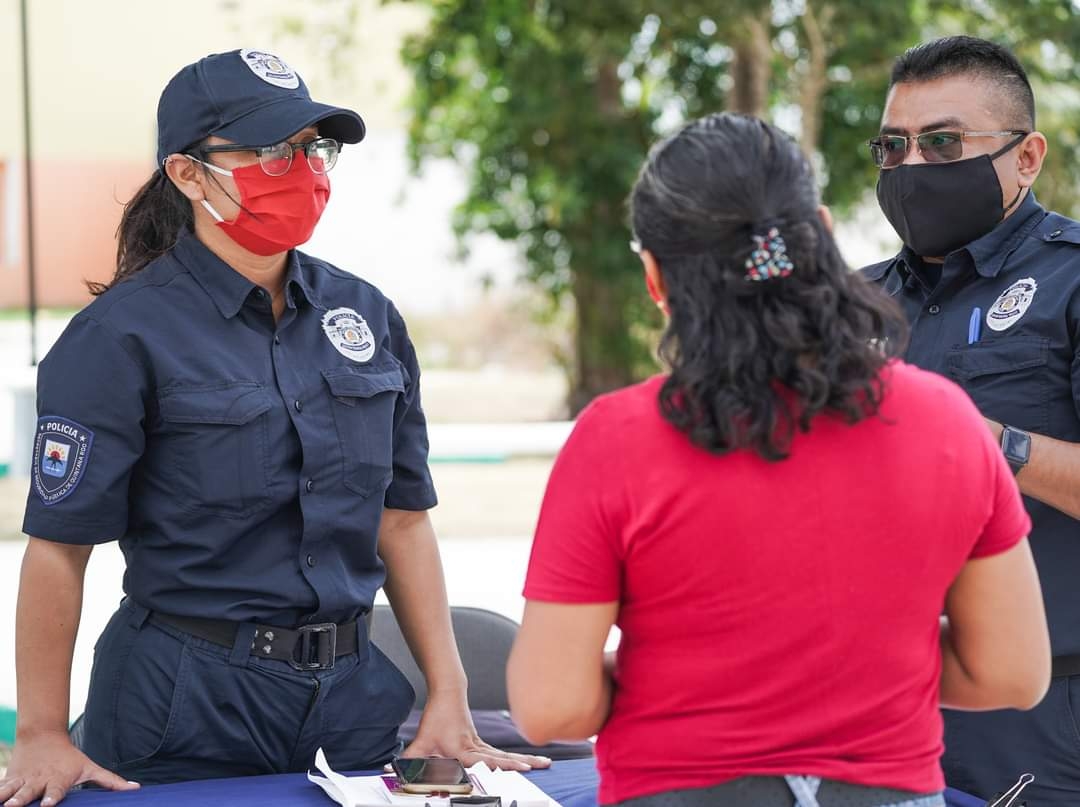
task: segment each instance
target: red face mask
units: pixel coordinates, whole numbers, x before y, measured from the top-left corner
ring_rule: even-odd
[[[233,221],[225,221],[205,199],[200,202],[214,218],[221,229],[240,246],[257,255],[268,256],[287,251],[307,241],[311,236],[326,206],[330,193],[328,176],[314,173],[304,158],[294,160],[288,172],[280,176],[268,176],[258,164],[228,170],[206,163],[201,163],[213,171],[232,177],[240,194],[240,212]]]

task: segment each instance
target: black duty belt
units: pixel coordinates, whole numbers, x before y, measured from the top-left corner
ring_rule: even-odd
[[[357,622],[351,621],[342,624],[326,623],[306,625],[293,629],[258,624],[250,650],[251,656],[286,661],[295,669],[301,671],[332,670],[336,657],[354,653],[358,650]],[[186,617],[152,612],[148,621],[165,624],[188,634],[224,647],[232,648],[237,640],[237,630],[251,623],[238,623],[233,621]]]
[[[1080,675],[1080,655],[1064,655],[1052,658],[1052,677],[1057,678],[1068,677]]]

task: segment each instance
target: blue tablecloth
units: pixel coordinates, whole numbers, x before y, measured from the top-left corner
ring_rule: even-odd
[[[121,793],[93,790],[82,790],[71,793],[63,803],[67,807],[192,807],[199,805],[219,805],[225,807],[327,807],[334,803],[302,774],[283,775],[195,781],[168,785],[148,786],[136,791]],[[595,807],[598,777],[593,759],[556,761],[550,769],[531,772],[527,776],[551,797],[566,807]],[[984,807],[986,802],[950,789],[946,794],[949,807]]]

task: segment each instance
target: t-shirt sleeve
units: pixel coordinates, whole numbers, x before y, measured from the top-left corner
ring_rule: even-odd
[[[1001,553],[1013,547],[1030,532],[1032,523],[1025,509],[1017,483],[1011,469],[985,423],[973,405],[968,403],[973,416],[972,439],[976,444],[971,452],[973,461],[979,462],[983,470],[984,487],[991,505],[990,511],[980,535],[968,556],[975,559]]]
[[[25,534],[69,544],[96,544],[120,538],[127,531],[129,486],[133,469],[143,453],[145,444],[144,423],[148,376],[108,326],[81,314],[72,321],[38,368],[37,384],[37,421],[33,442],[30,489],[23,524]]]
[[[400,397],[395,409],[393,441],[393,479],[385,495],[384,503],[387,508],[416,511],[427,510],[437,505],[437,497],[428,462],[429,442],[425,415],[421,404],[420,383],[420,369],[415,350],[408,336],[404,322],[396,310],[391,308],[390,323],[394,351],[403,365],[406,375],[405,394]]]
[[[617,442],[612,439],[616,430],[603,406],[595,402],[583,412],[554,465],[547,486],[534,539],[524,592],[526,599],[566,603],[588,603],[613,602],[621,599],[623,559],[622,526],[625,522],[625,481],[619,459],[621,455]]]

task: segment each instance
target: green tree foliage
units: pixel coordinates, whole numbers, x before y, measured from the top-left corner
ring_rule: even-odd
[[[983,0],[930,0],[926,12],[928,27],[937,35],[965,33],[993,40],[1009,47],[1025,66],[1032,81],[1036,99],[1038,128],[1048,137],[1049,149],[1044,169],[1036,187],[1039,200],[1044,205],[1074,217],[1080,217],[1080,0],[1008,0],[1002,3]]]
[[[1080,52],[1080,11],[1075,0],[963,0],[897,0],[888,4],[849,0],[665,0],[588,3],[566,0],[416,0],[431,9],[427,30],[408,40],[402,55],[415,76],[409,147],[416,166],[429,157],[453,157],[469,170],[469,189],[455,220],[457,233],[490,232],[520,245],[530,281],[545,292],[554,311],[571,301],[576,315],[572,355],[566,359],[571,381],[570,409],[576,411],[595,395],[630,382],[655,369],[649,348],[660,319],[644,292],[639,263],[629,252],[625,199],[650,144],[688,119],[725,108],[767,116],[797,136],[818,170],[825,200],[841,213],[867,198],[877,176],[863,143],[878,128],[893,58],[911,44],[937,35],[967,31],[1012,45],[1037,77],[1043,127],[1052,134],[1051,158],[1039,191],[1043,199],[1067,211],[1075,204],[1080,160],[1076,115],[1080,68],[1071,55]]]

